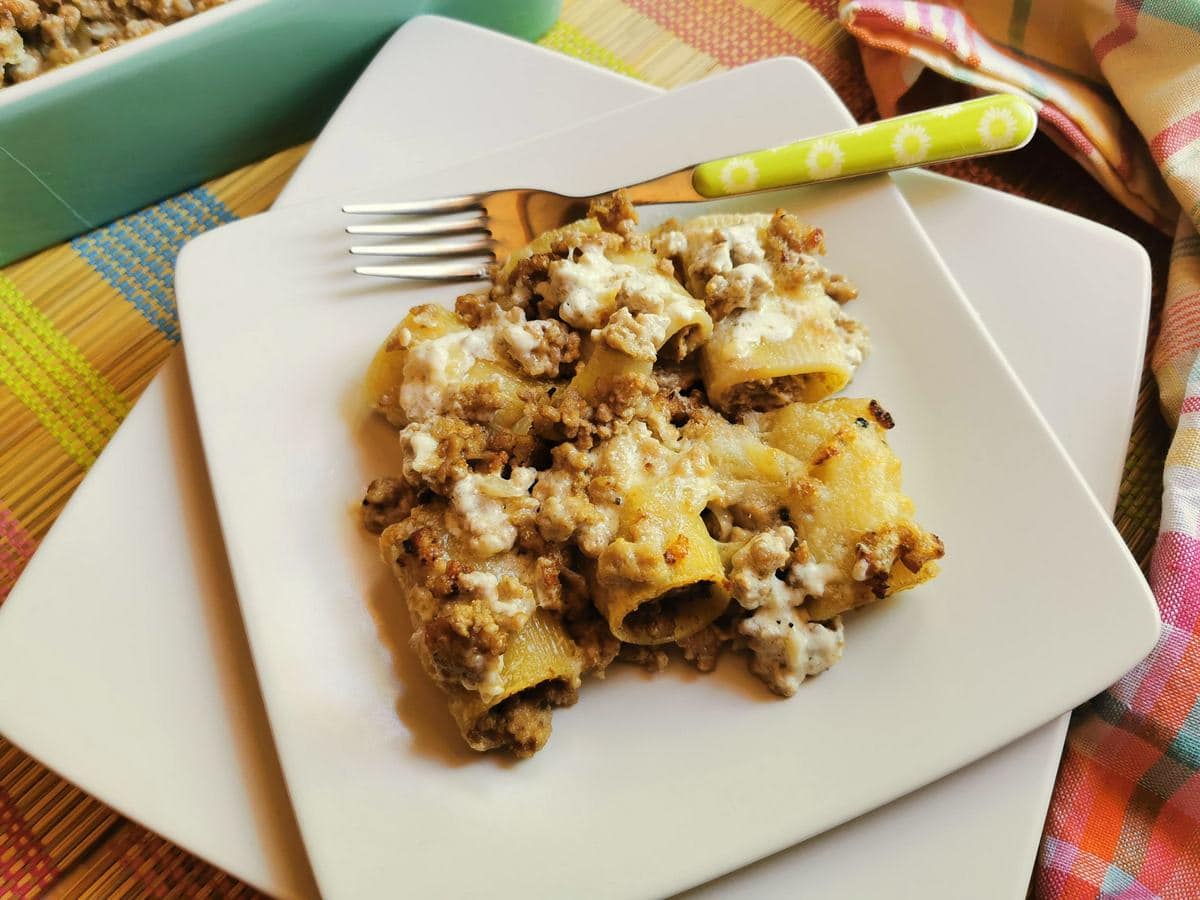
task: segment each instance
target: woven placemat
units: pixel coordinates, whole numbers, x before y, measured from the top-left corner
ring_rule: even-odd
[[[86,471],[180,337],[170,280],[175,254],[187,239],[215,225],[267,209],[308,148],[290,149],[5,269],[0,275],[0,604]],[[800,56],[818,68],[861,122],[877,116],[854,43],[836,21],[836,0],[567,0],[561,18],[540,44],[668,89],[758,59],[780,55]],[[0,900],[47,895],[98,898],[166,896],[238,898],[258,894],[233,878],[113,812],[0,738]],[[1041,136],[1017,159],[1001,156],[942,167],[947,174],[1034,199],[1095,220],[1129,234],[1147,248],[1154,266],[1153,339],[1165,281],[1170,241],[1109,199],[1084,173],[1064,164],[1065,156]],[[1161,418],[1152,381],[1144,379],[1115,519],[1136,557],[1147,566],[1159,522],[1162,468],[1169,435]],[[944,84],[930,83],[930,93],[948,90]]]

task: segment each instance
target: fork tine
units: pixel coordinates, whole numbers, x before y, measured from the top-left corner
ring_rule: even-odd
[[[452,212],[480,208],[483,194],[471,194],[460,196],[411,201],[401,201],[389,203],[351,204],[342,207],[342,212],[350,214],[394,215],[422,215]]]
[[[361,266],[354,269],[359,274],[405,279],[426,280],[440,280],[480,279],[487,277],[491,261],[469,260],[449,260],[442,262],[432,263],[416,262],[379,266]]]
[[[491,253],[493,244],[490,238],[480,238],[470,241],[457,243],[441,240],[387,244],[367,245],[355,245],[350,247],[350,253],[360,255],[428,257]]]
[[[348,234],[363,235],[412,236],[460,234],[487,230],[485,217],[479,216],[474,218],[464,219],[444,220],[437,218],[421,221],[386,223],[348,226],[345,230]]]

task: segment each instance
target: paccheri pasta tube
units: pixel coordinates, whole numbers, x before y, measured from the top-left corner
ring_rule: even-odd
[[[668,223],[655,236],[656,245],[672,252],[692,294],[704,298],[715,321],[712,335],[701,350],[700,362],[709,401],[716,407],[730,412],[773,407],[791,400],[816,401],[846,386],[866,352],[866,335],[861,325],[842,311],[841,304],[856,294],[848,283],[830,274],[816,258],[824,252],[823,235],[785,213],[700,217],[679,228]]]

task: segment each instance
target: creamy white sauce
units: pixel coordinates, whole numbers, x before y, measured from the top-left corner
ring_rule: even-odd
[[[789,573],[797,585],[788,584],[776,574],[790,559],[794,532],[788,526],[779,526],[771,531],[758,533],[731,557],[730,589],[739,604],[754,613],[738,624],[738,633],[747,639],[748,648],[753,655],[751,670],[766,682],[772,691],[791,697],[805,677],[816,674],[832,665],[841,656],[842,638],[840,619],[830,627],[810,621],[801,607],[809,595],[820,596],[837,573],[834,567],[810,561],[791,565]]]
[[[400,431],[399,438],[404,465],[416,473],[423,475],[434,471],[440,463],[438,452],[439,443],[428,431],[428,427],[420,423],[411,423]]]
[[[794,580],[800,584],[806,594],[815,597],[819,597],[823,595],[829,583],[837,579],[840,571],[833,565],[809,559],[807,562],[793,564],[790,571]]]
[[[710,243],[706,241],[697,248],[689,269],[701,270],[711,274],[729,272],[734,267],[730,251],[730,244],[726,241],[716,241]]]
[[[752,654],[751,670],[766,682],[772,690],[784,696],[792,696],[804,679],[826,670],[840,659],[844,646],[844,634],[840,619],[833,620],[829,625],[805,621],[803,615],[791,608],[771,608],[764,606],[739,624],[738,632],[747,639]]]
[[[497,476],[471,473],[455,483],[451,493],[451,506],[446,518],[447,526],[451,533],[465,540],[470,550],[477,556],[486,557],[511,549],[517,537],[517,529],[510,519],[508,501],[524,499],[529,502],[514,505],[527,509],[537,503],[526,495],[537,477],[536,469],[516,466],[508,480]]]
[[[869,561],[865,558],[860,558],[855,563],[851,571],[851,577],[856,581],[860,582],[864,581],[867,577],[869,569]]]
[[[661,254],[667,256],[675,256],[683,254],[687,248],[687,239],[683,232],[676,230],[661,233],[654,241],[654,247]]]
[[[471,598],[481,600],[496,618],[514,630],[521,628],[536,606],[533,592],[509,575],[498,577],[492,573],[475,571],[459,575],[457,581],[460,591]]]
[[[726,354],[734,356],[742,356],[761,343],[775,343],[787,340],[795,334],[800,322],[794,311],[776,298],[756,309],[739,309],[725,319],[731,324],[725,325],[727,336]]]
[[[451,332],[431,340],[421,342],[409,348],[403,371],[403,382],[399,392],[399,405],[410,420],[424,421],[445,411],[451,391],[459,386],[477,360],[493,360],[496,356],[493,330],[488,329]]]
[[[519,361],[533,351],[540,344],[539,335],[534,335],[532,327],[524,327],[520,325],[512,324],[504,327],[501,331],[500,336],[514,356]],[[543,325],[538,331],[544,331],[544,323],[539,322],[534,324]]]
[[[758,228],[753,224],[745,223],[721,229],[722,234],[729,245],[729,251],[732,265],[736,267],[744,264],[760,262],[765,259],[765,254],[758,237]]]
[[[476,690],[484,701],[491,701],[502,695],[504,690],[504,683],[502,675],[504,666],[503,656],[486,657],[482,654],[476,654],[466,660],[473,670],[482,670],[482,677],[477,680],[468,676],[461,679],[462,686],[469,690]]]
[[[647,272],[624,263],[614,262],[607,258],[600,244],[583,245],[576,260],[557,260],[550,265],[547,295],[559,302],[558,316],[566,323],[576,328],[589,330],[601,327],[615,308],[617,296],[622,292],[638,297],[637,312],[661,313],[664,305],[678,298],[673,281],[656,272]]]
[[[574,327],[591,329],[599,327],[610,311],[617,288],[617,280],[622,274],[604,254],[602,246],[588,245],[581,248],[578,259],[557,261],[549,267],[549,285],[553,296],[560,298],[559,317]]]

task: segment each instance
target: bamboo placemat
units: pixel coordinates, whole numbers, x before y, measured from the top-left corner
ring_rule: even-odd
[[[301,145],[257,163],[0,271],[0,604],[76,486],[180,337],[170,280],[174,257],[185,240],[213,226],[267,209],[308,148]],[[837,0],[567,0],[561,18],[540,44],[667,89],[762,58],[786,54],[805,58],[823,73],[860,122],[878,116],[853,42],[836,21]],[[119,815],[49,771],[0,737],[0,899],[34,897],[250,897],[256,891]],[[1004,156],[941,167],[945,173],[1037,200],[1118,228],[1143,243],[1154,263],[1153,345],[1170,247],[1168,239],[1124,210],[1041,136],[1018,159]],[[1153,383],[1147,376],[1143,382],[1115,520],[1136,557],[1146,566],[1158,527],[1162,468],[1169,435],[1160,415]],[[932,80],[927,86],[930,97],[949,88]]]

